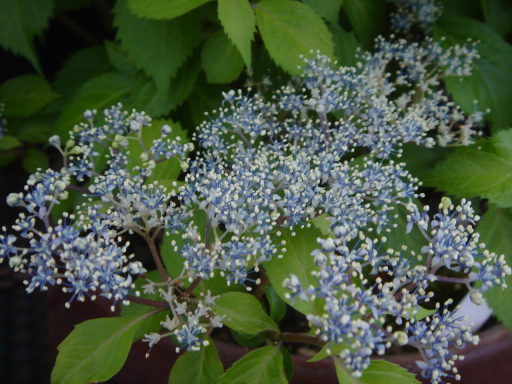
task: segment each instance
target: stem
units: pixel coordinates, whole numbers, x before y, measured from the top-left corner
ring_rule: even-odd
[[[71,184],[70,184],[68,185],[67,185],[66,189],[74,190],[75,191],[90,195],[93,195],[93,193],[88,190],[88,189]]]
[[[197,277],[192,283],[186,290],[186,291],[181,294],[181,296],[188,295],[197,287],[202,280],[202,278],[201,277]]]
[[[272,340],[281,341],[288,341],[308,344],[320,347],[322,347],[327,343],[319,340],[317,336],[303,334],[299,334],[287,332],[282,333],[274,331],[266,331],[266,337]]]
[[[165,301],[154,300],[148,299],[143,298],[132,295],[128,294],[130,295],[127,295],[128,300],[135,303],[147,306],[156,307],[166,307],[170,305]]]
[[[71,19],[69,18],[63,13],[55,9],[54,15],[57,19],[67,27],[73,31],[88,43],[94,46],[98,46],[102,44],[94,36],[77,24]]]
[[[467,284],[472,282],[475,281],[468,277],[466,278],[459,278],[440,276],[436,276],[438,281],[448,282],[455,283]]]
[[[161,260],[158,252],[155,245],[154,239],[150,238],[149,233],[147,233],[144,237],[149,246],[154,260],[161,277],[163,282],[167,281],[168,279],[166,272]]]

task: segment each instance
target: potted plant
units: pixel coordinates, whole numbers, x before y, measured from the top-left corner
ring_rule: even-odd
[[[284,346],[294,342],[319,347],[312,360],[333,359],[339,381],[380,383],[392,376],[404,382],[415,382],[412,374],[389,362],[369,359],[394,346],[411,346],[419,350],[417,364],[422,376],[434,383],[460,379],[456,362],[463,358],[451,348],[479,343],[449,298],[438,299],[432,287],[443,282],[467,286],[472,303],[483,304],[483,294],[496,285],[503,287],[510,272],[504,256],[488,251],[473,228],[480,219],[470,201],[463,199],[457,206],[446,196],[431,209],[419,201],[427,197],[401,157],[435,147],[476,145],[485,113],[476,110],[467,115],[438,88],[448,76],[469,76],[478,52],[474,43],[446,48],[430,39],[417,43],[393,38],[378,38],[374,52],[361,53],[356,67],[340,66],[315,50],[302,60],[301,75],[279,88],[266,79],[254,89],[222,91],[222,105],[207,116],[190,140],[183,128],[169,120],[152,120],[146,113],[116,105],[104,110],[104,124],[96,110],[85,110],[83,122],[71,128],[69,139],[51,135],[49,142],[62,155],[62,168],[36,171],[29,179],[24,192],[9,194],[7,204],[25,209],[13,227],[17,234],[2,230],[0,254],[16,270],[28,273],[27,291],[59,285],[67,296],[66,308],[102,296],[110,300],[112,313],[120,303],[125,304],[119,317],[93,319],[78,325],[61,344],[52,377],[54,383],[108,381],[124,364],[133,340],[144,339],[148,359],[169,338],[180,355],[170,373],[169,382],[285,382],[293,377],[293,360]],[[224,370],[217,351],[223,345],[211,342],[216,333],[252,350]],[[283,331],[287,305],[302,315],[312,331]],[[253,4],[263,38],[269,12],[279,13],[282,2]],[[395,16],[397,30],[410,24],[410,13]],[[489,153],[509,138],[505,130],[486,149]],[[132,253],[144,245],[151,260],[140,260]],[[74,213],[63,212],[64,201],[73,200]],[[436,183],[432,173],[424,178]]]

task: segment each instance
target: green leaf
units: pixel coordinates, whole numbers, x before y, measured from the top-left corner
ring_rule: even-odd
[[[264,311],[256,298],[250,294],[238,292],[229,292],[221,295],[214,305],[214,312],[219,316],[227,316],[223,321],[223,324],[234,330],[248,334],[256,334],[265,330],[273,330],[279,332],[279,329],[274,322]]]
[[[0,44],[5,48],[10,50],[15,54],[19,54],[25,56],[32,64],[39,74],[43,74],[34,48],[33,41],[34,36],[38,35],[46,28],[53,9],[53,0],[0,0],[0,39]]]
[[[47,112],[59,112],[64,108],[71,98],[84,83],[91,79],[114,69],[110,62],[104,47],[93,47],[82,49],[70,57],[56,75],[56,78],[53,84],[56,92],[63,96],[53,101],[46,109]]]
[[[289,381],[291,381],[294,375],[294,363],[289,351],[283,346],[280,349],[283,359],[284,371],[285,371],[286,379]]]
[[[480,234],[480,241],[486,244],[486,249],[499,255],[504,254],[508,265],[512,265],[512,211],[509,209],[500,209],[493,205],[490,205],[488,210],[483,216],[476,229]],[[493,310],[494,315],[510,330],[512,330],[512,276],[508,276],[504,279],[509,288],[503,290],[498,287],[488,290],[484,293],[489,305]]]
[[[437,145],[432,148],[428,148],[424,146],[411,143],[404,143],[401,148],[403,151],[399,161],[405,163],[405,168],[411,175],[420,179],[421,181],[424,174],[434,169],[435,163],[439,161],[444,160],[449,153],[453,152],[453,147],[442,147]]]
[[[490,108],[491,112],[485,116],[491,123],[492,129],[501,129],[509,127],[512,122],[512,109],[508,103],[512,98],[512,68],[509,64],[512,60],[512,47],[501,38],[498,34],[485,24],[469,18],[451,16],[440,18],[435,26],[434,36],[437,41],[444,35],[447,39],[443,45],[466,44],[469,37],[474,41],[480,41],[477,48],[481,58],[475,60],[471,76],[462,78],[451,76],[444,79],[448,92],[452,94],[454,101],[460,105],[464,111],[469,114],[474,112],[474,100],[478,100],[478,109],[482,111]]]
[[[132,92],[132,81],[126,76],[117,72],[112,72],[103,74],[91,79],[81,86],[57,120],[56,125],[56,132],[64,142],[68,139],[68,133],[75,125],[84,120],[83,115],[86,110],[91,110],[95,109],[101,111],[115,104]]]
[[[318,216],[311,220],[309,221],[312,225],[320,230],[323,236],[329,237],[331,235],[331,231],[330,229],[331,223],[328,219],[326,214],[321,214],[323,215]]]
[[[350,345],[344,342],[340,344],[334,344],[329,347],[329,344],[324,345],[320,351],[313,357],[309,360],[307,361],[310,362],[315,362],[320,361],[328,357],[333,356],[339,356],[342,351],[350,347]],[[330,354],[326,351],[330,348]]]
[[[468,17],[479,20],[483,19],[482,18],[481,0],[439,0],[442,7],[442,14],[445,15],[461,16]]]
[[[282,320],[285,315],[286,311],[286,303],[281,299],[272,286],[265,286],[265,294],[267,298],[269,304],[270,310],[270,316],[276,323]]]
[[[335,25],[338,24],[339,13],[343,0],[303,0],[303,2],[310,7],[322,17],[326,20]]]
[[[333,57],[333,46],[332,37],[322,19],[308,6],[296,1],[286,1],[266,0],[253,5],[256,11],[258,27],[266,47],[273,60],[284,69],[294,75],[302,73],[300,67],[304,66],[304,61],[300,58],[301,54],[307,57],[311,56],[310,50],[319,50],[321,54]]]
[[[404,368],[398,365],[382,360],[372,360],[372,361],[368,369],[364,371],[362,376],[357,379],[353,377],[342,363],[339,358],[334,359],[337,376],[340,384],[420,384],[420,382],[415,379],[415,375]]]
[[[507,0],[481,0],[482,7],[486,24],[495,30],[498,34],[504,38],[506,37],[508,33],[512,32],[512,3]]]
[[[482,149],[459,147],[452,153],[448,155],[446,160],[436,164],[436,168],[423,176],[423,181],[428,185],[461,197],[470,197],[479,196],[484,197],[497,204],[500,208],[512,206],[512,129],[499,131],[498,133],[488,141],[481,141]]]
[[[128,4],[132,12],[139,16],[151,19],[155,19],[159,20],[164,19],[172,19],[187,13],[199,6],[213,0],[128,0]]]
[[[255,26],[256,20],[254,13],[248,0],[218,0],[218,15],[225,32],[229,38],[237,48],[243,58],[243,59],[248,69],[251,65],[251,42],[253,39],[253,35],[256,30]]]
[[[139,340],[143,338],[145,334],[148,334],[152,332],[159,332],[162,327],[160,322],[165,320],[170,311],[164,311],[154,314],[140,322],[133,336],[133,341]],[[128,306],[121,306],[121,316],[126,317],[145,314],[157,308],[131,302]],[[140,297],[145,299],[156,300],[162,300],[157,288],[154,294],[145,294],[143,290],[142,285],[148,284],[146,278],[139,278],[134,281],[135,286],[135,290],[140,292]],[[146,273],[146,277],[152,281],[157,283],[162,281],[158,271],[155,270],[150,272]]]
[[[133,62],[153,78],[162,97],[166,97],[173,77],[177,74],[179,68],[192,53],[194,47],[201,35],[200,20],[200,13],[193,12],[173,20],[151,20],[140,18],[130,12],[126,3],[121,1],[116,3],[114,10],[115,16],[114,25],[118,27],[117,38],[121,40],[121,47],[126,51]],[[145,7],[149,8],[150,4],[144,0]]]
[[[41,110],[47,104],[58,96],[51,88],[47,81],[41,77],[34,75],[24,75],[8,80],[0,86],[0,102],[5,104],[4,116],[29,116]]]
[[[8,150],[17,147],[22,146],[22,144],[16,137],[8,135],[6,135],[0,138],[0,150]]]
[[[421,232],[417,225],[414,225],[410,233],[406,235],[407,229],[407,218],[408,210],[402,205],[399,203],[391,213],[393,215],[398,215],[398,217],[390,220],[390,223],[398,225],[390,232],[386,232],[385,235],[387,239],[383,246],[383,250],[391,248],[395,251],[400,251],[403,245],[407,246],[406,254],[409,255],[411,251],[415,251],[416,255],[421,255],[421,248],[426,245],[428,245],[428,242]],[[417,205],[421,213],[423,204],[417,199],[413,199],[413,203]]]
[[[55,124],[56,116],[52,114],[37,114],[26,118],[13,118],[9,119],[9,132],[16,136],[20,140],[37,143],[41,143],[48,144],[48,139],[53,133]]]
[[[137,71],[135,64],[129,59],[126,53],[122,51],[120,44],[115,42],[109,41],[105,41],[105,46],[107,54],[111,64],[121,73],[125,74],[129,76],[133,76]]]
[[[193,352],[187,352],[179,357],[175,364],[173,365],[169,379],[169,384],[205,384],[216,383],[219,377],[224,373],[224,369],[220,360],[216,349],[214,343],[210,341],[210,343],[199,351]]]
[[[353,31],[349,32],[345,31],[341,26],[333,25],[329,25],[328,28],[333,37],[334,45],[334,54],[339,64],[343,66],[355,67],[358,61],[356,55],[358,52],[358,48],[362,50],[362,45],[357,39]]]
[[[128,110],[135,108],[136,110],[143,111],[153,118],[157,118],[168,114],[173,106],[171,100],[167,97],[165,100],[158,92],[154,80],[146,76],[143,72],[139,72],[134,78],[133,83],[133,91],[130,97],[126,103]]]
[[[284,371],[282,354],[278,349],[269,346],[255,350],[247,354],[233,364],[220,378],[217,384],[286,384],[287,382]]]
[[[385,26],[386,11],[384,2],[380,0],[343,0],[343,7],[354,29],[356,34],[366,50],[371,50],[374,45],[374,40],[383,30]]]
[[[78,325],[74,329],[58,347],[59,352],[55,366],[52,372],[51,384],[83,384],[100,381],[106,381],[116,374],[122,367],[128,354],[133,336],[140,322],[156,311],[152,311],[140,316],[113,318],[102,318],[86,321]]]
[[[142,136],[142,140],[147,151],[152,145],[154,140],[161,138],[161,130],[164,125],[169,125],[172,129],[172,133],[165,138],[167,139],[174,140],[179,137],[181,145],[189,142],[186,131],[182,129],[181,124],[176,123],[171,120],[158,119],[151,122],[151,126],[143,128]],[[152,174],[146,181],[149,183],[163,179],[168,180],[176,180],[181,172],[179,160],[175,159],[170,159],[157,164],[156,164]],[[142,149],[137,140],[130,140],[127,148],[130,152],[132,161],[131,166],[143,166],[143,161],[139,158],[142,153]]]
[[[39,169],[46,170],[49,166],[49,162],[48,158],[45,153],[39,150],[34,148],[27,149],[27,151],[22,161],[22,166],[27,172],[31,174],[35,173]]]
[[[261,332],[255,335],[253,334],[248,334],[230,329],[231,333],[236,342],[241,345],[246,347],[253,348],[257,347],[264,343],[266,339],[266,332]]]
[[[190,95],[199,73],[200,69],[200,58],[199,54],[194,54],[179,70],[177,75],[172,79],[168,98],[172,104],[172,109],[174,109],[181,105]]]
[[[223,31],[218,31],[207,39],[203,47],[201,58],[202,67],[205,70],[208,82],[213,83],[227,83],[236,80],[244,67],[244,62],[238,50],[231,42]]]
[[[197,126],[207,119],[205,112],[211,112],[221,106],[223,99],[222,92],[228,92],[231,88],[225,85],[215,84],[209,84],[199,76],[199,80],[194,85],[190,95],[188,104],[191,112],[194,125]]]
[[[317,268],[311,255],[312,251],[318,248],[317,238],[323,237],[322,232],[316,228],[312,227],[303,229],[295,228],[296,236],[292,236],[290,228],[281,229],[281,239],[286,241],[286,252],[282,258],[275,257],[263,264],[270,281],[276,292],[285,302],[289,303],[289,300],[285,298],[285,294],[291,292],[282,286],[284,280],[292,274],[296,275],[304,287],[315,284],[315,279],[310,273]],[[308,301],[303,301],[296,297],[294,302],[291,306],[303,314],[317,314],[323,306],[320,299],[315,300],[315,303]]]

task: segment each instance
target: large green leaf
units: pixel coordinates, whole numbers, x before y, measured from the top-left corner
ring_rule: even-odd
[[[187,13],[197,7],[212,0],[127,0],[131,11],[139,16],[152,19],[172,19]]]
[[[105,41],[105,47],[108,58],[111,64],[121,73],[131,76],[135,75],[137,71],[135,64],[131,61],[126,52],[121,49],[120,43],[109,41]]]
[[[238,49],[247,67],[251,67],[251,42],[253,39],[253,35],[256,30],[255,26],[256,20],[254,13],[248,0],[218,0],[218,16],[224,28],[225,32],[229,38]]]
[[[385,7],[385,2],[381,0],[343,0],[343,7],[354,29],[356,34],[366,50],[371,50],[374,44],[374,39],[381,33],[385,26],[385,20],[386,16]]]
[[[0,86],[0,102],[5,104],[4,116],[29,116],[39,111],[46,105],[58,96],[51,88],[47,81],[43,78],[35,75],[24,75],[8,80]]]
[[[222,105],[223,97],[222,92],[228,92],[231,88],[226,85],[218,84],[210,84],[200,75],[198,81],[194,84],[190,95],[188,104],[192,115],[193,124],[196,126],[200,125],[202,122],[208,119],[205,115],[205,111],[210,113],[218,108]]]
[[[225,374],[221,376],[217,384],[286,384],[287,382],[284,371],[282,354],[278,349],[269,346],[252,351],[244,356],[230,367]]]
[[[310,50],[315,51],[319,50],[321,54],[333,57],[333,46],[332,37],[320,16],[308,6],[296,1],[278,0],[266,0],[253,5],[256,11],[258,27],[266,47],[273,60],[284,69],[292,74],[296,75],[301,73],[300,67],[305,65],[304,61],[299,57],[302,53],[306,58],[311,56]]]
[[[16,137],[9,135],[5,135],[0,138],[0,150],[7,150],[22,146],[22,144]]]
[[[169,384],[205,384],[216,383],[219,377],[225,372],[214,344],[210,341],[209,345],[196,352],[187,352],[179,357],[175,364],[173,365],[169,379]]]
[[[284,295],[291,292],[282,286],[284,280],[292,274],[296,275],[301,282],[303,287],[307,287],[316,282],[310,272],[317,269],[311,254],[312,251],[320,247],[316,240],[323,235],[320,229],[312,227],[303,229],[295,228],[296,236],[292,236],[291,230],[287,228],[281,229],[282,234],[281,239],[286,241],[286,252],[282,258],[273,257],[272,260],[263,263],[268,276],[276,293],[284,300],[288,303],[290,302]],[[314,303],[310,301],[303,301],[296,297],[292,307],[304,314],[316,314],[321,308],[321,300],[317,299]]]
[[[130,12],[126,3],[119,1],[114,8],[115,16],[114,25],[118,27],[117,38],[121,40],[121,46],[128,54],[134,63],[153,78],[162,97],[166,97],[172,79],[177,73],[179,68],[192,53],[194,47],[200,37],[201,32],[200,23],[200,14],[195,11],[173,20],[151,20],[140,18]]]
[[[512,207],[512,129],[500,131],[489,140],[480,142],[482,149],[463,147],[457,148],[453,153],[448,155],[446,160],[437,164],[434,170],[424,175],[423,180],[428,186],[434,186],[440,190],[463,197],[481,196],[487,198],[501,207]]]
[[[56,132],[65,142],[68,138],[68,133],[75,125],[84,120],[83,115],[86,110],[91,110],[95,109],[102,111],[116,103],[131,93],[132,89],[132,82],[130,78],[117,72],[109,72],[95,77],[83,84],[63,110],[56,123]]]
[[[265,330],[273,330],[278,332],[279,329],[271,318],[265,313],[257,299],[250,294],[238,292],[229,292],[221,295],[214,305],[214,312],[219,316],[226,316],[222,323],[230,328],[240,332],[253,335]]]
[[[19,139],[24,141],[48,144],[48,138],[53,134],[56,117],[54,114],[44,114],[40,113],[29,117],[21,118],[9,118],[9,133],[13,134]]]
[[[334,25],[338,24],[339,13],[343,0],[303,0],[303,2],[314,10],[322,17],[329,22]]]
[[[337,357],[335,360],[335,366],[338,379],[340,384],[420,384],[420,382],[415,379],[415,375],[404,368],[398,365],[382,360],[372,360],[372,361],[368,369],[364,371],[362,376],[357,379],[352,376],[347,369]]]
[[[486,24],[495,30],[498,34],[504,38],[506,37],[508,33],[512,32],[512,3],[508,0],[481,0],[482,7]]]
[[[130,348],[133,336],[140,322],[158,311],[156,310],[140,316],[113,318],[102,318],[86,321],[78,325],[74,329],[58,347],[59,352],[55,366],[52,372],[51,384],[83,384],[108,380],[118,372],[124,364]]]
[[[0,45],[16,54],[24,55],[41,75],[42,71],[34,48],[33,41],[34,36],[38,35],[46,28],[53,9],[53,0],[0,0]]]
[[[481,234],[480,241],[486,244],[487,249],[499,255],[504,254],[508,265],[512,267],[512,213],[510,209],[498,209],[495,205],[490,205],[488,210],[483,216],[477,227],[477,231]],[[512,331],[512,275],[505,278],[508,288],[503,290],[499,287],[495,287],[489,290],[484,294],[493,312],[508,329]]]
[[[490,107],[491,111],[486,117],[490,120],[493,129],[501,129],[509,127],[512,122],[512,109],[509,104],[512,97],[512,47],[501,38],[493,29],[481,22],[469,18],[450,16],[439,19],[435,26],[434,33],[436,41],[445,35],[446,39],[444,45],[466,44],[468,38],[479,42],[478,51],[482,58],[475,60],[472,75],[460,81],[459,77],[452,76],[444,78],[448,92],[452,94],[454,101],[458,103],[466,113],[474,113],[474,100],[478,100],[478,109],[483,111]]]
[[[276,323],[282,320],[285,315],[286,311],[286,304],[277,294],[272,286],[265,286],[265,294],[267,298],[269,304],[270,310],[270,316]]]
[[[224,32],[220,30],[208,38],[204,44],[201,56],[201,61],[203,69],[205,70],[208,82],[213,83],[227,83],[236,80],[239,76],[244,66],[244,62],[237,48],[233,45]]]
[[[31,174],[35,173],[39,169],[46,170],[49,166],[49,160],[46,154],[40,150],[33,148],[29,148],[26,152],[24,157],[22,161],[22,166],[27,172]]]

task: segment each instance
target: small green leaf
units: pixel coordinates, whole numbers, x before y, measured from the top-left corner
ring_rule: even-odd
[[[230,329],[231,333],[236,342],[241,345],[246,347],[253,348],[257,347],[264,343],[266,339],[266,332],[261,332],[255,335],[253,334],[248,334]]]
[[[442,37],[446,37],[445,45],[466,44],[468,38],[479,42],[477,47],[480,59],[475,59],[471,76],[462,78],[451,76],[444,78],[448,92],[452,95],[455,102],[461,106],[464,111],[469,114],[474,113],[474,100],[478,100],[478,110],[485,111],[488,107],[492,110],[485,117],[490,120],[493,129],[503,129],[509,127],[512,122],[512,109],[508,103],[512,98],[512,68],[509,64],[512,60],[512,47],[507,43],[493,30],[483,23],[469,18],[451,16],[449,17],[442,17],[435,23],[434,36],[437,41]]]
[[[354,378],[346,367],[342,363],[339,358],[334,358],[335,366],[338,379],[340,384],[421,384],[418,380],[415,379],[415,375],[404,368],[398,365],[382,360],[373,360],[367,370],[363,371],[363,375],[359,379]]]
[[[22,166],[27,172],[31,174],[35,173],[39,169],[46,170],[49,166],[49,162],[48,158],[45,153],[39,150],[34,148],[27,149],[27,151],[22,161]]]
[[[311,285],[316,283],[315,278],[310,273],[317,268],[311,255],[312,251],[318,248],[317,238],[322,237],[322,232],[316,228],[312,227],[303,229],[295,228],[296,236],[292,236],[291,230],[287,228],[281,229],[282,234],[281,239],[286,241],[286,252],[282,258],[275,257],[263,264],[270,281],[276,292],[287,304],[291,302],[285,298],[285,294],[291,292],[282,286],[284,280],[292,274],[296,275],[304,287]],[[308,301],[303,301],[296,297],[294,302],[291,306],[303,314],[317,314],[323,305],[320,299],[316,299],[315,303]]]
[[[68,132],[72,130],[74,126],[80,122],[84,121],[83,113],[87,110],[91,110],[96,109],[100,112],[116,103],[128,95],[132,90],[132,83],[130,78],[117,72],[112,72],[103,74],[91,79],[81,86],[57,120],[56,125],[56,132],[64,142],[68,139]]]
[[[219,377],[225,372],[214,344],[210,339],[210,343],[199,351],[187,352],[179,357],[175,364],[173,365],[169,379],[169,384],[205,384],[216,383]]]
[[[423,180],[428,186],[434,186],[440,190],[463,197],[470,197],[479,196],[487,198],[502,208],[512,206],[512,129],[500,131],[489,140],[480,142],[482,149],[459,147],[452,153],[448,155],[445,161],[436,164],[436,169],[424,175]]]
[[[202,66],[206,73],[208,82],[213,83],[227,83],[236,80],[239,76],[244,66],[244,62],[238,50],[231,42],[223,31],[218,31],[207,39],[202,49],[201,60]]]
[[[128,57],[126,53],[122,51],[120,44],[115,42],[109,41],[105,41],[105,46],[107,54],[111,64],[121,73],[131,76],[135,75],[137,69],[135,65]]]
[[[199,40],[201,33],[200,19],[201,15],[197,12],[193,12],[172,20],[150,20],[141,18],[131,13],[125,2],[117,2],[114,9],[115,15],[114,25],[118,27],[117,38],[121,40],[121,47],[126,51],[133,62],[153,78],[161,96],[166,97],[168,93],[171,80],[177,73],[180,67],[192,53],[195,45]],[[150,8],[148,2],[144,1],[145,7]]]
[[[339,356],[339,355],[343,350],[349,348],[350,346],[346,343],[344,342],[340,344],[334,344],[329,347],[329,344],[324,345],[320,351],[312,358],[307,362],[315,362],[320,361],[328,357],[333,356]],[[326,351],[330,348],[330,354]]]
[[[286,303],[281,299],[272,286],[265,286],[265,292],[270,308],[270,316],[276,323],[282,320],[285,315],[286,311]]]
[[[0,0],[0,44],[6,49],[10,50],[15,54],[19,54],[25,56],[32,64],[40,75],[42,71],[34,48],[33,41],[34,36],[38,35],[47,27],[48,21],[52,14],[53,6],[53,0]]]
[[[273,330],[279,332],[279,329],[274,322],[263,310],[257,299],[250,294],[238,292],[229,292],[221,295],[214,305],[214,312],[219,316],[227,316],[223,321],[224,325],[237,331],[255,335],[260,332],[266,330]]]
[[[287,382],[284,371],[282,353],[274,347],[265,347],[253,351],[247,354],[233,364],[220,378],[217,384],[286,384]]]
[[[253,35],[256,30],[255,26],[256,20],[254,13],[248,0],[218,0],[218,16],[224,28],[225,32],[229,38],[238,49],[248,69],[251,65],[251,42],[253,39]]]
[[[58,347],[59,352],[55,366],[52,372],[51,384],[83,384],[100,381],[106,381],[116,374],[122,367],[127,357],[133,336],[140,322],[159,310],[155,310],[140,316],[113,318],[100,318],[86,321],[78,325],[74,329]]]
[[[134,78],[133,83],[133,91],[130,97],[126,103],[127,110],[134,108],[139,111],[143,111],[153,118],[157,118],[168,114],[172,107],[172,102],[168,97],[164,99],[157,90],[154,80],[146,76],[143,72],[139,72]]]
[[[356,56],[358,52],[358,48],[362,50],[362,45],[358,40],[353,31],[348,32],[340,26],[334,25],[329,25],[328,28],[333,37],[334,45],[334,54],[339,64],[343,66],[354,67],[357,65],[358,60]]]
[[[512,211],[509,209],[498,209],[495,205],[490,205],[488,210],[483,216],[476,229],[480,235],[480,241],[486,244],[486,248],[490,251],[500,255],[504,254],[508,265],[512,266]],[[489,305],[493,310],[493,314],[497,316],[509,330],[512,330],[512,276],[508,276],[504,279],[509,288],[504,290],[499,287],[495,287],[486,291],[484,295],[487,300]]]
[[[6,135],[0,138],[0,149],[3,150],[8,150],[17,147],[22,146],[22,143],[16,137],[8,135]]]
[[[187,13],[203,4],[214,0],[128,0],[128,4],[132,12],[139,16],[151,19],[155,19],[159,20],[164,19],[172,19]]]
[[[385,26],[386,12],[386,4],[381,0],[343,0],[343,7],[354,29],[356,34],[366,50],[371,50],[374,45],[374,39],[381,33]]]
[[[319,229],[321,231],[322,235],[328,237],[332,234],[330,229],[331,223],[328,219],[326,215],[327,214],[323,214],[319,216],[318,216],[311,220],[310,221],[310,222],[314,227]]]
[[[303,0],[304,3],[310,7],[322,17],[329,22],[334,25],[338,24],[339,13],[343,0]]]
[[[301,54],[307,57],[311,56],[310,50],[319,50],[321,54],[333,57],[333,46],[332,37],[320,16],[308,6],[300,2],[283,0],[279,1],[273,0],[266,0],[253,5],[256,11],[258,27],[266,47],[273,60],[284,69],[294,75],[302,73],[299,67],[305,66],[304,61],[300,58]]]
[[[29,116],[39,111],[46,105],[58,96],[51,88],[47,81],[41,77],[34,75],[24,75],[9,80],[0,86],[0,102],[5,104],[4,116]]]

